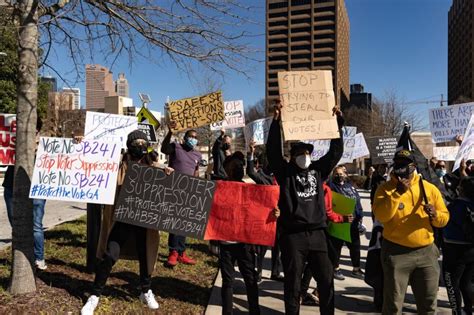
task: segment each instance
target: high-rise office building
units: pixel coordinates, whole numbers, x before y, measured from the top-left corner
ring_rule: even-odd
[[[40,76],[40,81],[49,85],[50,87],[48,90],[48,92],[57,92],[57,80],[55,77],[51,76],[42,76],[41,78]]]
[[[474,38],[474,25],[473,21],[474,11],[473,0],[453,0],[448,16],[448,104],[452,104],[456,102],[465,102],[474,100],[473,60],[474,54],[473,46]]]
[[[349,40],[350,24],[344,0],[266,0],[266,98],[267,106],[271,105],[272,101],[279,97],[277,73],[281,71],[302,70],[332,70],[333,76],[333,83],[337,104],[344,106],[349,102]]]
[[[81,109],[80,94],[80,89],[78,88],[71,88],[63,87],[63,90],[62,88],[63,93],[67,93],[72,94],[73,98],[73,109],[76,110]]]
[[[118,78],[115,82],[115,87],[116,95],[124,97],[129,97],[129,86],[128,81],[125,77],[125,74],[123,73],[119,73],[119,77]]]
[[[110,72],[108,68],[100,65],[86,65],[86,110],[103,110],[105,106],[105,97],[110,96],[116,96],[115,91],[112,72]]]
[[[349,106],[355,106],[362,109],[371,110],[372,108],[372,94],[364,91],[364,86],[361,84],[354,84],[350,85],[350,97]]]

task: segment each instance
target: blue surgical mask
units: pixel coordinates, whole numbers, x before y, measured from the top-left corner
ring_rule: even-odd
[[[187,138],[185,141],[185,143],[188,147],[193,148],[197,145],[198,141],[197,139],[193,138]]]
[[[437,176],[440,177],[444,177],[446,174],[447,173],[445,169],[436,169],[436,171],[435,171]]]

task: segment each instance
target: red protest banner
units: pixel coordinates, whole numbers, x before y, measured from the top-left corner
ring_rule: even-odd
[[[15,165],[15,155],[16,133],[16,115],[12,114],[0,114],[0,165]]]
[[[274,246],[276,231],[276,220],[271,212],[278,205],[279,191],[279,187],[275,185],[269,186],[227,181],[217,181],[217,187],[215,193],[208,223],[204,239],[209,240],[236,241],[251,244],[270,246]]]

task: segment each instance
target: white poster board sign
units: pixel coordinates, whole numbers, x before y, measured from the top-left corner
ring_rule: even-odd
[[[210,126],[211,130],[230,129],[244,127],[245,125],[244,106],[242,100],[235,101],[228,101],[224,102],[224,113],[225,119],[219,122],[213,123],[212,122]]]
[[[15,157],[16,135],[16,114],[5,114],[1,113],[0,116],[0,165],[15,165]]]
[[[103,204],[113,204],[116,190],[121,151],[121,145],[119,141],[85,140],[76,144],[72,138],[63,138],[41,137],[39,142],[33,174],[29,197],[31,198]]]
[[[87,111],[86,116],[84,136],[85,139],[100,140],[106,142],[116,141],[115,138],[119,138],[122,144],[122,148],[126,148],[127,135],[138,128],[138,121],[136,116],[129,116]]]
[[[247,145],[252,141],[254,141],[256,145],[261,145],[265,144],[267,139],[269,130],[274,117],[268,117],[266,118],[259,119],[250,123],[245,126],[244,131],[245,140]]]
[[[457,135],[464,135],[471,116],[474,111],[474,103],[466,103],[464,104],[453,105],[430,109],[429,115],[430,127],[432,135],[432,139],[434,143],[446,142],[454,140]]]
[[[459,168],[462,159],[467,159],[472,156],[473,156],[474,152],[474,113],[473,113],[470,118],[464,137],[458,152],[456,156],[456,159],[453,168],[453,172]]]
[[[352,163],[354,159],[360,158],[361,157],[368,156],[370,153],[368,148],[364,137],[362,133],[358,133],[353,136],[344,138],[344,150],[343,155],[341,159],[338,164]],[[326,154],[329,150],[331,140],[310,140],[305,142],[313,145],[314,149],[311,155],[311,160],[317,160]]]
[[[458,152],[460,147],[458,146],[445,146],[441,147],[433,147],[433,157],[435,157],[439,160],[444,161],[454,161],[456,160],[456,156]]]

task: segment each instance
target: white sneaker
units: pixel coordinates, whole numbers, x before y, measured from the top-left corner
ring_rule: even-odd
[[[95,295],[91,295],[88,299],[86,303],[81,310],[81,315],[93,315],[94,313],[94,311],[97,306],[100,298]]]
[[[36,267],[41,270],[46,270],[47,268],[47,266],[44,259],[42,260],[36,260],[35,263]]]
[[[148,308],[153,309],[158,309],[159,307],[159,305],[155,298],[155,297],[151,289],[147,291],[149,292],[144,293],[142,292],[140,296],[140,300],[147,305]]]

